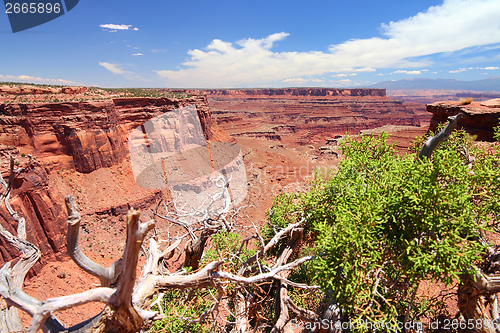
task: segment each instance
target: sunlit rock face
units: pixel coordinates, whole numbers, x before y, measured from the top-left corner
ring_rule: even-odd
[[[51,103],[34,103],[28,104],[14,103],[0,104],[0,143],[15,146],[27,153],[33,153],[50,169],[60,168],[71,169],[86,173],[105,167],[109,167],[122,161],[128,154],[127,140],[128,134],[131,130],[152,118],[180,107],[191,105],[195,105],[202,128],[207,139],[212,138],[210,113],[204,96],[195,96],[185,99],[149,98],[121,98],[109,100],[97,101]]]
[[[42,258],[28,274],[37,274],[45,263],[64,258],[66,249],[66,212],[63,206],[63,196],[72,193],[72,189],[67,187],[55,189],[50,181],[50,173],[62,172],[73,175],[77,173],[90,174],[100,169],[112,167],[121,163],[129,157],[128,137],[130,132],[152,119],[169,113],[183,107],[189,107],[198,125],[196,138],[205,142],[231,138],[217,130],[212,134],[211,117],[205,96],[198,95],[183,99],[153,98],[121,98],[98,101],[47,103],[8,103],[0,104],[0,167],[5,180],[8,176],[9,154],[16,157],[26,169],[17,176],[12,188],[10,201],[13,209],[26,219],[27,240],[36,245],[41,251]],[[97,205],[91,205],[91,209],[84,210],[81,214],[124,215],[131,204],[134,208],[145,209],[157,203],[161,193],[153,190],[135,197],[123,199],[122,195],[105,201],[112,206],[101,207],[96,211]],[[19,252],[0,236],[0,266],[19,257]],[[15,236],[17,233],[17,226],[3,205],[0,208],[0,224]],[[161,132],[164,137],[164,145],[175,144],[171,134]],[[188,126],[181,131],[195,131]],[[120,179],[125,181],[129,177],[126,173]],[[192,144],[193,137],[186,142]],[[112,178],[105,181],[113,182]]]
[[[473,102],[469,104],[462,104],[458,101],[451,101],[439,102],[427,105],[427,111],[433,114],[430,126],[430,130],[435,131],[438,125],[447,121],[448,117],[460,113],[464,114],[459,121],[457,128],[462,129],[471,134],[476,136],[478,140],[489,141],[493,141],[494,127],[499,126],[500,112],[500,99],[494,99],[482,102]]]

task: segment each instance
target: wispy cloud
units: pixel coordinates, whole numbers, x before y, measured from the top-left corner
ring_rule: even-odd
[[[119,30],[128,30],[136,31],[140,30],[136,27],[132,27],[132,25],[118,24],[102,24],[98,26],[104,29],[104,30],[112,32],[115,32]]]
[[[65,85],[82,85],[82,83],[61,79],[56,79],[42,78],[33,76],[25,75],[21,75],[17,76],[13,75],[0,75],[0,80],[3,81],[21,82],[32,83],[42,84]]]
[[[423,70],[414,70],[410,71],[406,70],[397,70],[391,73],[394,74],[400,74],[417,75],[421,75]]]
[[[452,74],[464,72],[468,70],[467,68],[459,68],[461,69],[454,70],[450,70],[449,73],[454,73]]]
[[[127,74],[132,74],[132,72],[123,70],[120,66],[119,64],[115,64],[106,62],[99,62],[99,65],[105,68],[111,72],[115,74],[122,74],[120,75]]]
[[[317,51],[301,52],[275,52],[271,49],[276,43],[285,41],[289,34],[285,32],[276,33],[261,39],[246,38],[235,43],[214,39],[205,49],[193,49],[188,52],[190,59],[183,64],[183,68],[175,70],[158,70],[154,72],[170,86],[195,87],[227,87],[256,85],[321,75],[328,73],[334,74],[351,73],[387,68],[413,68],[427,66],[430,62],[429,58],[422,60],[417,58],[437,54],[446,54],[472,47],[500,43],[500,26],[497,21],[500,16],[500,0],[445,0],[442,5],[431,7],[425,11],[406,19],[381,25],[382,36],[365,39],[353,39],[337,45],[330,45],[328,52]],[[406,74],[417,74],[418,71],[407,71]]]
[[[292,78],[284,79],[283,82],[289,84],[300,86],[310,85],[313,84],[324,83],[324,80],[320,79],[310,78],[306,78],[298,77],[296,78]]]
[[[142,56],[145,54],[141,53],[136,53],[131,55],[135,56]]]
[[[123,69],[123,65],[115,63],[103,62],[99,62],[99,65],[103,67],[112,73],[118,75],[120,75],[129,80],[140,81],[148,81],[140,75],[131,71]]]
[[[331,76],[334,77],[340,77],[355,76],[358,74],[354,73],[348,73],[350,74],[344,73],[340,73],[342,74],[335,74]]]
[[[449,73],[460,73],[465,72],[471,70],[496,70],[500,69],[499,67],[494,66],[491,66],[487,67],[474,67],[464,68],[460,68],[456,70],[450,70]]]

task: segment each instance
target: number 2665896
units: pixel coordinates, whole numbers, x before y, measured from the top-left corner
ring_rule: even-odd
[[[53,3],[6,3],[6,13],[9,14],[44,14],[44,13],[48,14],[55,13],[57,14],[61,12],[61,4],[57,3],[51,4]]]

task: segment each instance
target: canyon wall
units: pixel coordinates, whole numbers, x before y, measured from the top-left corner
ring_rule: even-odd
[[[127,154],[126,142],[129,131],[152,118],[180,107],[196,104],[199,118],[207,139],[212,138],[211,125],[211,118],[207,103],[206,97],[199,95],[184,99],[148,98],[120,98],[111,100],[53,103],[42,103],[22,104],[18,103],[0,104],[0,143],[19,148],[24,154],[35,154],[49,168],[64,168],[86,173],[105,167],[109,167],[122,161]]]
[[[116,192],[134,186],[133,175],[129,172],[118,179],[118,187],[111,192],[106,202],[99,205],[94,202],[98,194],[81,192],[104,192],[104,188],[111,186],[104,182],[117,182],[114,178],[102,179],[92,185],[95,189],[86,188],[76,191],[75,182],[77,178],[75,172],[89,174],[99,169],[112,167],[121,163],[128,157],[128,135],[130,131],[150,119],[178,108],[194,104],[206,139],[213,139],[211,119],[206,97],[199,95],[183,99],[153,98],[118,98],[109,100],[53,103],[12,103],[0,104],[0,162],[3,178],[8,177],[7,162],[11,153],[25,170],[19,174],[12,188],[11,203],[13,208],[26,218],[28,240],[38,246],[42,253],[42,257],[30,274],[36,274],[41,268],[43,264],[63,257],[66,249],[66,212],[63,206],[63,195],[74,193],[88,198],[86,203],[79,199],[87,215],[107,213],[113,215],[125,213],[129,204],[137,208],[145,208],[143,204],[156,202],[160,193],[156,191],[144,191],[134,188],[135,196]],[[0,265],[19,256],[19,252],[8,244],[0,236]],[[62,193],[52,187],[49,178],[53,171],[53,177],[61,172],[68,175],[67,180],[73,183],[68,187],[64,187]],[[15,235],[17,226],[2,204],[0,208],[0,223]],[[220,136],[218,131],[214,131],[216,136]]]
[[[285,98],[295,96],[318,96],[341,97],[355,96],[360,97],[368,96],[377,97],[386,97],[386,89],[366,89],[362,88],[356,89],[317,88],[270,88],[268,89],[218,89],[196,90],[189,90],[196,93],[203,93],[209,96],[233,96],[243,98],[247,96],[265,96],[269,97],[280,96]]]
[[[25,170],[18,174],[12,188],[10,204],[26,221],[27,240],[38,246],[42,256],[29,274],[39,271],[44,264],[62,258],[66,248],[66,239],[65,235],[66,225],[66,213],[63,207],[63,201],[55,190],[49,187],[46,170],[37,162],[33,162],[30,166],[24,165]],[[0,265],[6,262],[18,258],[19,252],[6,242],[4,238],[0,236]],[[13,235],[17,235],[17,225],[6,210],[5,205],[0,205],[0,223]],[[0,154],[3,159],[8,159],[7,151],[13,154],[12,149],[5,149],[3,146],[0,150]]]
[[[12,205],[27,218],[29,239],[42,249],[42,263],[61,258],[65,250],[66,219],[62,196],[71,193],[79,194],[85,215],[117,215],[125,211],[129,203],[140,206],[142,201],[153,202],[159,194],[154,191],[139,191],[130,172],[124,168],[112,169],[128,158],[127,137],[131,130],[157,116],[180,107],[195,104],[206,139],[228,141],[232,139],[226,133],[245,140],[238,143],[244,152],[247,176],[251,177],[249,197],[255,199],[260,211],[265,211],[269,200],[288,184],[306,179],[317,165],[329,166],[337,161],[337,153],[324,155],[323,146],[328,139],[346,132],[357,134],[360,130],[396,125],[419,127],[431,117],[419,104],[410,105],[387,98],[383,89],[286,88],[282,89],[256,89],[189,91],[201,93],[185,99],[151,98],[118,98],[95,101],[76,101],[56,103],[0,103],[0,144],[17,149],[16,158],[21,161],[21,166],[30,164],[28,154],[32,155],[32,166],[20,175],[13,187]],[[18,256],[16,251],[0,241],[0,264]],[[13,232],[17,228],[4,210],[0,209],[0,223]],[[307,170],[306,174],[295,177],[283,175],[279,168]],[[60,182],[73,182],[58,190],[51,188],[54,176]],[[95,174],[109,169],[98,179]]]
[[[323,141],[336,135],[342,135],[346,133],[357,134],[362,130],[380,127],[387,125],[419,127],[430,120],[430,115],[425,112],[425,107],[416,103],[408,104],[388,98],[385,94],[385,89],[341,89],[319,88],[286,88],[282,89],[226,90],[206,90],[214,119],[219,127],[233,136],[251,138],[263,138],[277,140],[282,140],[288,138],[302,144]]]

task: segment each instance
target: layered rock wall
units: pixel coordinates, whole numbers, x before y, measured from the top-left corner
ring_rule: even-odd
[[[430,130],[434,131],[438,128],[439,124],[446,123],[449,116],[452,116],[460,113],[464,114],[458,122],[457,128],[463,129],[470,134],[476,136],[477,140],[488,141],[493,141],[494,127],[499,126],[500,112],[500,99],[494,99],[483,102],[475,102],[465,105],[455,101],[439,102],[427,105],[427,111],[432,113],[432,117],[430,126]]]
[[[8,177],[6,162],[9,158],[9,153],[22,161],[22,166],[27,166],[26,170],[19,174],[13,186],[10,201],[13,208],[26,219],[27,233],[28,240],[39,247],[42,253],[41,259],[29,274],[35,274],[40,270],[43,264],[63,257],[66,249],[66,214],[63,204],[63,198],[55,189],[50,187],[48,174],[52,169],[60,170],[64,169],[67,174],[75,171],[86,173],[120,164],[128,155],[128,135],[130,131],[152,118],[178,108],[194,104],[206,139],[212,139],[211,117],[205,96],[199,95],[184,99],[148,98],[121,98],[110,100],[79,102],[21,104],[17,103],[0,104],[0,165],[4,178]],[[129,204],[143,208],[158,199],[159,194],[157,190],[133,202],[117,201],[113,206],[86,214],[112,214],[125,213]],[[0,238],[0,267],[5,262],[18,258],[19,252]],[[17,226],[6,210],[4,205],[0,205],[0,223],[14,235],[17,235]]]
[[[427,122],[430,117],[426,114],[423,104],[419,113],[415,105],[409,106],[403,102],[394,100],[386,97],[384,89],[341,89],[319,88],[287,88],[285,89],[225,90],[207,90],[212,113],[218,126],[231,135],[250,138],[260,138],[272,140],[294,140],[301,144],[308,144],[322,141],[334,135],[347,133],[356,134],[361,130],[381,127],[387,125],[420,126],[422,122]]]
[[[37,163],[34,163],[19,174],[14,183],[12,189],[10,202],[13,209],[26,219],[26,224],[27,240],[32,243],[37,245],[40,250],[42,255],[40,260],[29,274],[32,274],[40,270],[43,264],[57,259],[61,259],[65,251],[66,247],[65,231],[66,229],[66,215],[62,206],[63,200],[48,184],[47,174],[44,168]],[[18,258],[19,252],[6,242],[4,238],[0,236],[0,265],[8,261]],[[4,205],[0,205],[0,222],[12,235],[17,235],[17,225],[7,211]]]
[[[205,96],[196,96],[185,99],[147,98],[122,98],[110,100],[78,102],[21,104],[13,103],[0,105],[0,144],[4,144],[18,147],[22,152],[35,154],[50,168],[67,168],[86,173],[105,167],[109,167],[122,161],[128,153],[126,145],[128,132],[151,118],[180,107],[195,104],[206,139],[212,138],[211,125],[211,118]]]
[[[205,93],[209,96],[237,96],[241,97],[248,96],[284,96],[282,97],[291,96],[328,96],[332,97],[337,96],[344,97],[353,96],[364,97],[362,96],[382,97],[386,96],[386,89],[346,89],[324,88],[271,88],[269,89],[218,89],[196,90],[195,92]]]

